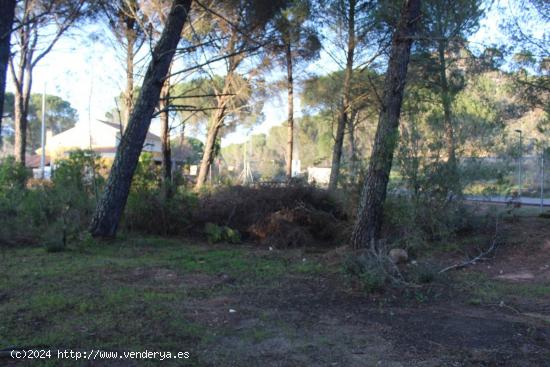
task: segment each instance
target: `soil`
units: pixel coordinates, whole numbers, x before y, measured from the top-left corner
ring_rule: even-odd
[[[224,327],[226,331],[212,340],[209,347],[199,352],[203,364],[214,366],[242,366],[251,365],[274,366],[537,366],[550,366],[550,294],[506,298],[506,303],[469,305],[470,295],[453,287],[452,283],[470,275],[484,274],[496,282],[535,286],[549,286],[550,242],[550,221],[543,219],[523,218],[517,222],[504,224],[506,242],[500,246],[494,258],[451,274],[447,284],[415,291],[412,296],[406,292],[369,296],[360,291],[343,286],[340,277],[323,274],[315,276],[291,276],[278,280],[275,286],[231,289],[225,296],[209,298],[186,304],[185,309],[189,318],[206,326]],[[427,300],[419,301],[414,296],[428,294]]]

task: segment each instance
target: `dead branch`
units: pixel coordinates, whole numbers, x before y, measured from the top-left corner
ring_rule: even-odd
[[[450,270],[457,269],[461,269],[477,263],[483,261],[487,260],[489,255],[495,251],[499,244],[499,219],[497,216],[495,227],[495,233],[491,241],[491,244],[487,250],[481,252],[476,256],[462,263],[456,264],[445,268],[439,271],[439,274],[444,273]]]

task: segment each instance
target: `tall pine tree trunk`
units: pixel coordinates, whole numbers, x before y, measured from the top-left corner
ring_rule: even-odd
[[[211,122],[209,128],[197,179],[195,187],[196,190],[200,189],[206,182],[212,164],[216,154],[216,145],[219,133],[224,123],[231,97],[231,92],[234,88],[234,80],[237,68],[242,60],[243,55],[233,56],[228,58],[228,66],[222,90],[220,94],[216,96],[217,100],[217,104],[215,112],[211,117]],[[225,52],[230,55],[236,52],[236,42],[240,33],[233,27],[232,27],[229,41]]]
[[[170,91],[170,79],[167,77],[161,90],[159,105],[161,129],[161,140],[162,162],[163,183],[166,190],[167,189],[172,180],[172,161],[171,156],[170,133],[169,119]]]
[[[122,125],[124,129],[127,125],[132,112],[134,100],[134,47],[137,39],[136,32],[134,28],[136,20],[129,16],[128,15],[125,21],[127,27],[126,32],[126,87],[124,93],[124,108]]]
[[[28,108],[32,83],[32,61],[33,49],[36,45],[36,38],[31,41],[32,28],[28,23],[23,23],[18,31],[19,39],[21,46],[18,57],[17,70],[12,56],[10,60],[10,68],[15,87],[14,100],[14,123],[15,131],[14,154],[16,161],[25,166],[26,152],[27,130],[27,120]],[[23,22],[27,21],[26,14],[23,18]]]
[[[27,143],[27,137],[28,115],[29,104],[32,85],[32,68],[30,63],[27,58],[31,59],[28,55],[21,58],[21,63],[19,66],[19,81],[14,96],[14,120],[15,130],[14,153],[16,161],[25,166]]]
[[[198,190],[205,184],[214,159],[217,139],[225,117],[226,109],[226,96],[221,96],[218,103],[218,107],[212,118],[206,141],[197,179],[195,187]]]
[[[444,120],[445,138],[447,154],[447,170],[446,174],[449,179],[445,181],[448,183],[447,188],[449,191],[457,193],[460,187],[458,169],[456,155],[456,143],[453,123],[452,118],[452,103],[449,85],[446,73],[447,66],[446,65],[445,48],[443,44],[440,44],[438,48],[440,83],[441,90],[440,94],[441,102],[444,114]]]
[[[340,109],[334,146],[333,147],[332,164],[329,185],[329,190],[335,190],[337,187],[340,173],[340,169],[343,146],[345,129],[349,118],[349,113],[351,98],[351,81],[353,72],[353,68],[355,45],[355,0],[349,0],[349,7],[348,30],[347,56],[346,61],[346,66],[343,85],[343,97]]]
[[[135,105],[124,133],[118,146],[114,162],[102,197],[99,202],[91,222],[90,231],[93,237],[114,237],[128,196],[132,179],[151,121],[154,110],[158,103],[161,90],[175,52],[185,22],[191,5],[192,0],[174,0],[166,24],[159,41],[153,51],[152,58],[145,75],[140,94]]]
[[[2,146],[2,123],[4,102],[6,85],[6,77],[10,54],[10,46],[11,32],[13,24],[16,0],[0,0],[0,9],[2,10],[0,13],[0,149]]]
[[[294,103],[293,94],[293,68],[291,46],[290,44],[287,44],[285,56],[286,57],[287,71],[287,86],[288,108],[287,126],[288,130],[287,152],[286,171],[286,175],[289,180],[292,176],[293,145],[294,143],[294,121],[293,114],[294,108],[293,101]]]
[[[393,35],[389,62],[385,80],[382,109],[380,113],[373,149],[364,186],[362,191],[358,213],[351,240],[353,248],[362,248],[370,245],[372,249],[380,236],[383,214],[383,208],[393,157],[399,134],[398,127],[401,107],[406,79],[411,47],[420,12],[420,0],[405,0],[397,27]]]

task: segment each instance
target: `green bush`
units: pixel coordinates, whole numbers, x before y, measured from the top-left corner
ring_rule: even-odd
[[[14,157],[10,156],[3,160],[0,164],[0,193],[4,194],[14,189],[20,189],[24,188],[27,180],[30,176],[30,171],[20,164],[15,161]]]
[[[102,180],[95,172],[98,162],[98,157],[83,151],[72,152],[68,158],[58,162],[58,167],[54,173],[52,182],[37,180],[28,180],[29,176],[27,170],[10,158],[0,163],[0,243],[16,244],[27,243],[65,243],[77,237],[87,226],[95,205],[95,194]]]
[[[430,244],[452,239],[458,233],[470,229],[474,225],[471,213],[468,212],[461,201],[451,201],[441,202],[437,199],[424,197],[417,200],[406,196],[389,196],[386,201],[384,215],[384,236],[396,247],[406,248],[414,253]]]
[[[166,195],[162,188],[156,188],[146,189],[142,188],[138,190],[132,190],[129,195],[124,214],[122,225],[128,230],[149,234],[170,235],[184,234],[188,232],[191,224],[191,210],[196,206],[196,197],[194,194],[187,192],[182,188],[168,197]]]
[[[219,226],[213,223],[206,223],[204,229],[206,235],[209,243],[216,243],[224,241],[230,243],[241,243],[241,238],[240,234],[237,230],[230,228],[226,226]]]
[[[439,267],[434,264],[423,262],[421,262],[412,267],[409,272],[408,276],[413,283],[422,284],[426,284],[435,281],[439,274]]]
[[[197,199],[196,194],[186,191],[182,185],[178,187],[174,185],[162,186],[161,173],[160,168],[154,162],[150,154],[142,154],[134,175],[123,218],[122,225],[124,229],[148,234],[169,235],[187,234],[191,225],[191,210],[196,207]]]
[[[363,254],[359,256],[350,256],[344,261],[343,268],[343,272],[350,280],[358,283],[363,290],[369,293],[379,292],[383,290],[389,280],[387,271],[384,263],[382,263],[376,258]]]

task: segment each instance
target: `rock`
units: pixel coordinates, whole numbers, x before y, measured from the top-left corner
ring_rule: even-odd
[[[395,264],[406,263],[408,260],[408,254],[406,250],[398,248],[395,248],[390,250],[389,255],[390,260]]]

